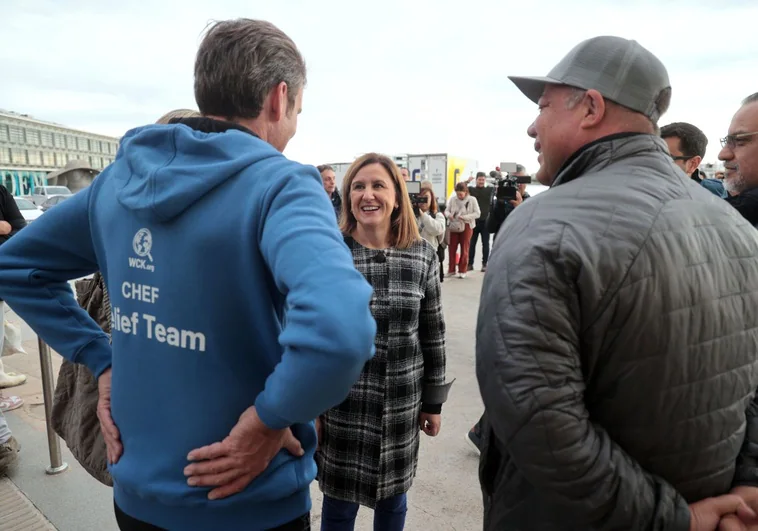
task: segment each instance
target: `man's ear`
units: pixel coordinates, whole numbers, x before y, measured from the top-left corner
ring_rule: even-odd
[[[690,175],[699,167],[702,161],[702,157],[696,156],[686,161],[687,174]]]
[[[286,116],[288,105],[288,87],[285,82],[281,82],[273,88],[269,94],[268,98],[268,102],[270,109],[272,122],[278,122]]]
[[[592,128],[598,126],[602,121],[606,113],[606,104],[603,96],[596,89],[591,89],[586,92],[584,101],[580,104],[585,109],[585,113],[582,119],[580,126],[586,129]]]

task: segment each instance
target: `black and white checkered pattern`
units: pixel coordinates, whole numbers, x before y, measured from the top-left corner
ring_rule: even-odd
[[[424,386],[442,386],[445,382],[445,327],[442,309],[437,255],[427,241],[420,240],[407,249],[374,250],[363,247],[351,238],[345,239],[352,252],[355,264],[374,288],[371,304],[372,313],[377,323],[376,354],[367,364],[346,400],[323,415],[323,437],[317,457],[319,468],[318,481],[324,494],[340,500],[355,502],[373,508],[377,501],[407,492],[410,488],[416,471],[419,443],[419,416]]]

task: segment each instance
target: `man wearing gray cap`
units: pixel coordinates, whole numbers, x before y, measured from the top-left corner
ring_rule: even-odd
[[[477,374],[485,407],[480,476],[485,501],[485,530],[712,530],[723,524],[758,523],[749,506],[758,496],[758,423],[750,421],[758,412],[754,397],[758,379],[758,232],[732,208],[684,175],[672,161],[665,142],[657,135],[657,121],[670,104],[671,90],[665,65],[637,42],[615,37],[597,37],[578,44],[545,78],[510,77],[517,87],[539,106],[539,116],[528,129],[539,155],[538,180],[552,188],[516,208],[496,241],[483,287],[477,327]]]

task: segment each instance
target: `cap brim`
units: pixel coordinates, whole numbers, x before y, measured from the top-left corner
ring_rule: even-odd
[[[563,84],[559,81],[546,77],[527,77],[507,76],[517,87],[526,96],[535,103],[537,103],[542,95],[547,84]]]

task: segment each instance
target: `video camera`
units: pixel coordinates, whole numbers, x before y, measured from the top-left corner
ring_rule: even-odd
[[[411,201],[413,207],[418,207],[419,205],[428,203],[429,199],[429,195],[420,195],[421,189],[420,182],[406,181],[406,185],[408,192],[409,197]]]
[[[501,162],[497,170],[490,171],[490,175],[496,182],[497,186],[495,194],[498,201],[508,201],[517,199],[518,184],[529,184],[533,181],[530,176],[515,176],[511,174],[519,172],[519,165],[515,163]],[[504,177],[502,172],[506,172]]]

